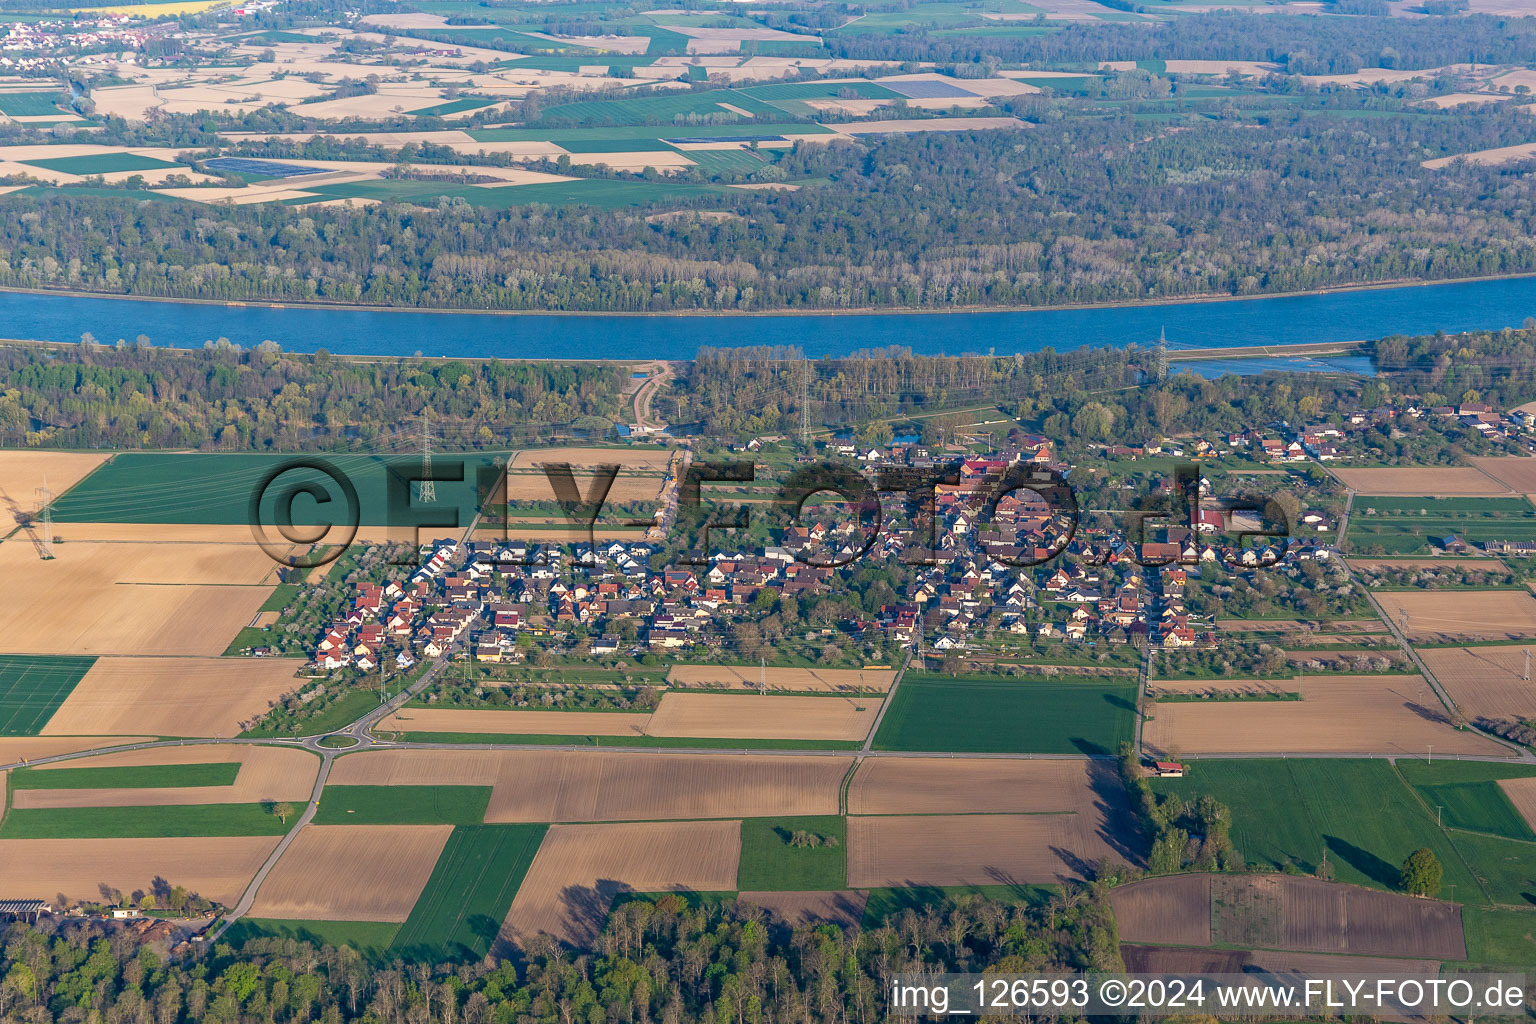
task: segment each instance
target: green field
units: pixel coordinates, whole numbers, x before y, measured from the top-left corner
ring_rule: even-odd
[[[1432,516],[1460,513],[1511,515],[1536,515],[1536,508],[1524,497],[1501,498],[1495,497],[1416,497],[1356,495],[1352,505],[1354,513],[1368,520],[1365,510],[1372,509],[1379,515],[1419,516],[1423,513]]]
[[[1536,510],[1524,497],[1502,498],[1356,496],[1352,507],[1347,540],[1350,551],[1381,551],[1390,555],[1427,552],[1443,538],[1451,534],[1472,543],[1490,540],[1536,540]]]
[[[1526,967],[1536,966],[1536,911],[1468,906],[1463,908],[1462,918],[1467,948],[1468,962],[1479,965],[1516,965]]]
[[[117,789],[226,786],[234,784],[240,766],[239,762],[191,764],[33,769],[18,769],[10,774],[10,789]]]
[[[298,526],[350,522],[344,490],[319,467],[328,467],[349,481],[356,490],[360,525],[421,525],[425,537],[465,526],[475,512],[479,472],[494,473],[494,456],[481,454],[433,458],[438,504],[426,508],[415,504],[415,485],[409,481],[420,469],[420,457],[381,457],[352,455],[296,456],[253,454],[193,454],[120,453],[54,504],[54,519],[63,522],[188,523],[250,525],[250,505],[265,476],[282,470],[265,492],[260,508],[260,521],[274,540],[281,540],[277,510],[291,495],[291,521]],[[324,504],[301,489],[316,486],[327,500]],[[462,468],[463,482],[453,480]]]
[[[1417,848],[1429,847],[1444,866],[1445,897],[1461,902],[1524,905],[1536,899],[1530,892],[1536,875],[1536,845],[1435,824],[1435,809],[1426,805],[1391,764],[1383,760],[1321,759],[1196,761],[1185,779],[1152,780],[1154,791],[1189,797],[1210,794],[1233,810],[1233,843],[1251,866],[1263,870],[1291,867],[1307,873],[1315,871],[1325,851],[1339,881],[1395,890],[1402,862]],[[1459,809],[1469,815],[1476,802],[1463,799]],[[1470,821],[1486,832],[1497,823]]]
[[[323,793],[315,824],[478,824],[483,822],[491,791],[489,786],[418,785],[412,786],[366,786],[327,786]]]
[[[742,88],[739,92],[771,103],[780,100],[826,99],[851,97],[866,99],[898,99],[901,94],[876,83],[829,80],[825,81],[802,83],[783,83]]]
[[[286,825],[263,804],[207,804],[174,806],[61,808],[9,810],[0,826],[0,838],[136,838],[282,835],[289,830],[295,815],[289,814]],[[294,805],[296,812],[303,810],[301,803]]]
[[[1429,807],[1441,809],[1441,821],[1445,826],[1481,832],[1512,839],[1536,841],[1536,836],[1498,785],[1499,779],[1524,778],[1536,775],[1536,768],[1481,762],[1456,762],[1444,761],[1432,764],[1418,761],[1401,761],[1398,766],[1400,772]]]
[[[296,598],[304,591],[299,584],[283,583],[274,588],[273,592],[261,606],[259,611],[266,612],[281,612]]]
[[[37,735],[49,719],[95,662],[95,657],[0,655],[0,736],[24,736]]]
[[[818,891],[844,889],[847,884],[847,846],[846,819],[838,815],[743,819],[741,826],[741,855],[737,885],[741,891]],[[812,834],[822,839],[822,845],[811,847],[791,845],[791,838],[797,830]]]
[[[21,161],[31,166],[82,176],[108,173],[156,170],[179,167],[176,163],[125,152],[121,152]]]
[[[773,161],[772,155],[767,153],[760,155],[744,150],[693,150],[687,152],[687,157],[707,173],[718,175],[748,174],[771,165]]]
[[[0,92],[0,112],[10,116],[28,116],[33,117],[62,114],[60,92]]]
[[[237,948],[250,939],[263,937],[286,938],[309,943],[316,946],[350,947],[361,952],[381,952],[387,949],[401,928],[401,924],[386,922],[356,922],[264,919],[247,917],[237,920],[223,938]]]
[[[454,829],[420,897],[391,945],[392,952],[415,959],[478,959],[487,953],[548,828],[542,824],[458,826]]]
[[[1100,755],[1109,754],[1133,735],[1136,692],[1134,681],[1116,682],[1099,679],[1031,681],[997,677],[968,676],[962,677],[909,673],[901,680],[873,744],[880,750],[944,751],[987,753],[1023,752]]]
[[[479,97],[463,97],[461,98],[405,112],[411,116],[441,116],[473,110],[492,105],[501,101],[493,98]]]

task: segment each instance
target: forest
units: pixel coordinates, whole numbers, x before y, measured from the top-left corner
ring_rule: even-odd
[[[555,438],[583,429],[606,434],[621,413],[619,393],[627,372],[620,364],[352,358],[284,353],[271,342],[243,350],[222,341],[198,350],[155,348],[145,339],[105,346],[88,337],[82,344],[53,346],[17,343],[0,345],[0,447],[191,448],[231,451],[275,451],[365,446],[374,451],[417,450],[422,409],[431,406],[438,443],[457,448],[505,447],[511,442]]]
[[[1134,115],[1134,103],[1108,116],[1058,117],[1059,109],[1025,96],[1017,112],[1039,120],[1020,131],[928,133],[795,148],[778,165],[799,191],[732,191],[662,204],[731,214],[656,218],[652,209],[525,206],[497,211],[443,198],[435,208],[400,204],[363,209],[247,205],[228,208],[144,199],[144,193],[23,191],[0,197],[0,286],[234,301],[320,301],[414,307],[643,312],[794,309],[943,308],[1117,302],[1217,294],[1245,295],[1415,279],[1449,279],[1536,271],[1536,186],[1521,165],[1422,167],[1424,159],[1530,141],[1529,118],[1514,111],[1404,113],[1400,101],[1358,94],[1322,110],[1220,111],[1165,132]]]
[[[507,960],[462,964],[371,962],[349,947],[318,947],[288,939],[250,938],[239,949],[222,942],[200,957],[174,960],[136,943],[125,930],[103,935],[100,923],[46,921],[42,926],[11,925],[0,958],[0,1021],[30,1024],[92,1020],[174,1024],[206,1021],[221,1024],[367,1021],[376,1024],[545,1024],[674,1024],[782,1021],[872,1024],[886,1018],[885,980],[894,972],[1075,969],[1122,969],[1106,878],[1054,892],[1020,887],[1003,899],[967,894],[918,898],[868,928],[845,932],[834,925],[786,929],[767,922],[760,907],[732,902],[693,902],[674,894],[622,903],[611,911],[597,951],[579,954],[536,943],[517,964]]]

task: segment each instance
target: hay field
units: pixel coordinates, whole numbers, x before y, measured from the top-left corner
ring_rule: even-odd
[[[249,623],[274,588],[254,585],[274,571],[275,565],[258,547],[77,542],[55,545],[56,559],[43,562],[30,542],[14,540],[0,545],[0,574],[10,585],[0,590],[0,648],[14,653],[218,656],[239,630]]]
[[[46,484],[57,495],[61,495],[105,460],[107,454],[0,450],[0,523],[8,522],[8,516],[18,511],[30,512],[38,506],[37,489]]]
[[[578,947],[589,947],[596,940],[613,897],[621,891],[691,890],[696,891],[734,891],[740,854],[740,821],[693,821],[620,824],[558,825],[550,827],[504,921],[499,942],[524,942],[543,932]]]
[[[1536,679],[1528,681],[1523,678],[1527,650],[1536,658],[1536,647],[1521,646],[1421,648],[1418,653],[1430,670],[1468,718],[1517,716],[1522,719],[1536,718]]]
[[[1512,490],[1524,493],[1536,492],[1536,458],[1512,456],[1475,458],[1471,460],[1479,470]],[[1527,148],[1536,149],[1536,145]]]
[[[154,736],[130,736],[96,737],[92,736],[56,737],[29,736],[25,737],[0,737],[0,765],[19,764],[23,761],[34,761],[38,759],[117,745],[125,745],[154,740]]]
[[[126,893],[147,888],[157,875],[225,906],[235,904],[248,883],[279,842],[279,836],[249,837],[65,839],[0,839],[0,863],[5,864],[5,896],[51,899],[57,892],[75,900],[100,900],[98,886],[103,882]]]
[[[336,826],[306,825],[264,880],[250,912],[257,918],[320,920],[405,922],[428,880],[454,826],[448,825]]]
[[[1110,826],[1099,817],[1080,814],[985,815],[860,817],[848,818],[848,883],[855,888],[922,885],[968,885],[1057,883],[1081,877],[1075,865],[1098,862],[1103,857],[1125,860],[1104,834]]]
[[[667,682],[673,687],[745,688],[756,689],[761,682],[770,690],[846,692],[887,692],[894,680],[895,671],[882,667],[859,669],[824,669],[781,667],[756,668],[745,666],[674,665],[668,673]]]
[[[743,694],[687,693],[672,691],[663,696],[647,727],[650,735],[661,737],[760,739],[792,739],[846,741],[863,740],[873,726],[882,702],[878,697],[836,697],[770,696]]]
[[[1498,780],[1498,784],[1506,796],[1529,826],[1536,832],[1536,778],[1529,777],[1525,778],[1507,779]]]
[[[529,711],[490,709],[443,709],[408,707],[385,718],[376,728],[380,732],[465,733],[511,735],[546,735],[601,736],[644,735],[651,716],[647,714],[603,712]]]
[[[19,809],[73,807],[164,806],[207,804],[257,803],[267,801],[306,803],[312,794],[320,763],[316,756],[300,749],[260,745],[197,745],[190,747],[161,747],[108,754],[37,767],[40,773],[55,769],[130,767],[149,765],[183,765],[237,762],[241,765],[232,785],[101,789],[21,789],[12,794],[12,805]]]
[[[1105,772],[1092,762],[1075,760],[958,759],[898,757],[874,757],[863,760],[849,787],[847,808],[850,814],[907,814],[1091,812],[1103,798],[1095,792],[1095,786],[1118,785],[1105,779]]]
[[[1285,690],[1302,694],[1300,701],[1267,700],[1188,702],[1158,702],[1152,718],[1144,726],[1143,743],[1148,750],[1166,755],[1289,753],[1380,753],[1421,754],[1432,744],[1436,752],[1472,754],[1497,757],[1510,756],[1508,749],[1476,733],[1455,730],[1430,686],[1418,675],[1385,675],[1381,676],[1325,676],[1279,682]],[[1230,681],[1188,681],[1201,689],[1227,685]],[[1167,690],[1176,684],[1160,680],[1157,687]]]
[[[773,921],[788,927],[799,927],[833,924],[848,930],[861,924],[869,893],[852,890],[833,891],[783,892],[742,892],[738,894],[738,901],[762,907]]]
[[[1129,942],[1165,943],[1189,946],[1205,946],[1211,942],[1211,875],[1193,874],[1155,879],[1156,884],[1135,883],[1111,889],[1110,896],[1121,940]]]
[[[487,823],[763,817],[837,814],[840,782],[852,762],[852,757],[796,757],[767,755],[671,754],[619,751],[382,750],[347,755],[338,759],[328,781],[337,785],[492,785],[493,790],[485,818]]]
[[[1362,493],[1385,496],[1499,496],[1511,494],[1512,489],[1476,467],[1446,467],[1336,468],[1330,471],[1348,487]]]
[[[1439,638],[1515,639],[1536,637],[1536,597],[1527,591],[1482,591],[1466,589],[1447,591],[1395,591],[1376,595],[1384,611],[1401,625],[1402,614],[1408,614],[1408,628],[1404,631],[1413,641]]]
[[[201,737],[233,737],[241,731],[241,723],[255,719],[303,682],[294,677],[301,661],[281,658],[229,659],[214,657],[188,658],[102,657],[94,664],[42,730],[43,735],[130,734]]]

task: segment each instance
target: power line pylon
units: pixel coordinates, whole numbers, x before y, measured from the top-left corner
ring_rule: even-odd
[[[40,501],[40,519],[41,539],[39,547],[39,552],[41,560],[51,560],[55,558],[53,547],[53,536],[51,514],[51,503],[55,495],[48,487],[44,476],[43,485],[36,490]]]
[[[1154,377],[1158,384],[1166,382],[1168,375],[1168,354],[1165,329],[1160,329],[1160,334],[1157,345],[1154,351]]]
[[[423,411],[421,436],[422,458],[422,474],[419,492],[419,501],[424,504],[436,503],[435,483],[432,477],[430,406]]]
[[[799,432],[801,441],[808,443],[810,438],[809,421],[809,408],[808,399],[811,364],[809,360],[802,360],[799,387]]]

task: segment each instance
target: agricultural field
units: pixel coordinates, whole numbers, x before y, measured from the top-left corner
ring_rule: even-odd
[[[1396,889],[1403,860],[1420,846],[1431,849],[1444,867],[1445,896],[1458,902],[1524,904],[1521,892],[1528,888],[1529,846],[1490,834],[1497,822],[1482,822],[1478,833],[1436,824],[1435,813],[1392,765],[1382,760],[1318,759],[1195,761],[1184,779],[1152,779],[1153,790],[1188,797],[1210,794],[1233,810],[1232,840],[1249,865],[1262,869],[1294,868],[1311,875],[1325,855],[1338,880],[1374,888]],[[1441,770],[1448,762],[1437,761],[1414,780],[1417,786],[1435,783],[1429,769]]]
[[[744,819],[741,823],[740,846],[741,857],[736,887],[749,891],[824,891],[841,890],[847,886],[847,821],[839,815],[809,817]]]
[[[742,852],[741,822],[730,820],[551,826],[503,922],[500,935],[501,942],[523,942],[542,933],[583,948],[594,942],[614,897],[623,891],[734,891],[737,887],[737,871]]]
[[[320,825],[396,825],[483,824],[492,789],[488,786],[419,785],[415,786],[361,786],[327,785],[314,822]]]
[[[1419,675],[1328,675],[1262,682],[1279,690],[1300,694],[1300,700],[1159,700],[1144,727],[1143,742],[1149,751],[1170,757],[1223,754],[1378,753],[1417,755],[1431,746],[1443,752],[1491,756],[1514,756],[1512,751],[1478,733],[1456,729],[1434,692]],[[1176,693],[1181,690],[1208,691],[1215,687],[1241,688],[1243,680],[1157,680],[1159,693]]]
[[[0,655],[0,736],[29,736],[39,734],[95,663],[95,659],[69,656],[46,657],[19,655]]]
[[[422,786],[493,786],[485,820],[489,822],[558,822],[799,816],[837,813],[841,782],[852,764],[852,757],[828,756],[805,757],[765,754],[658,754],[612,751],[497,751],[451,750],[387,750],[349,754],[337,759],[327,785]]]
[[[1512,490],[1522,493],[1536,492],[1536,458],[1509,456],[1492,458],[1474,458],[1470,460],[1477,469]]]
[[[1122,941],[1190,945],[1220,944],[1359,956],[1416,957],[1463,961],[1467,954],[1459,908],[1451,904],[1298,877],[1278,875],[1232,876],[1197,875],[1154,878],[1116,888],[1111,896]]]
[[[259,918],[311,920],[406,922],[431,875],[454,827],[447,825],[323,826],[307,825],[261,884],[250,913]]]
[[[765,892],[745,890],[738,893],[738,901],[763,907],[771,921],[793,928],[831,924],[847,931],[859,925],[864,919],[869,897],[867,892],[852,890],[788,892]]]
[[[1095,813],[1101,803],[1114,807],[1124,803],[1123,787],[1115,773],[1099,762],[1076,760],[1038,760],[881,757],[862,760],[847,790],[847,812],[857,815],[975,813]]]
[[[148,889],[158,876],[218,903],[232,906],[278,843],[278,836],[175,838],[86,838],[0,839],[0,862],[4,862],[7,891],[62,894],[73,900],[99,901],[99,886],[105,884],[125,892]]]
[[[45,485],[57,495],[62,495],[104,462],[108,456],[102,453],[79,453],[44,451],[24,451],[0,450],[0,503],[10,515],[21,511],[30,512],[38,507],[38,490]],[[9,519],[0,519],[0,533],[9,532]]]
[[[1099,755],[1112,753],[1120,743],[1131,739],[1136,695],[1135,681],[1085,677],[1080,680],[1022,680],[1000,677],[957,677],[907,673],[876,735],[874,747],[883,750],[1046,753]]]
[[[1450,497],[1457,496],[1492,496],[1511,495],[1516,490],[1476,467],[1437,467],[1337,468],[1330,470],[1346,487],[1368,495]]]
[[[246,725],[264,715],[274,703],[302,683],[295,677],[299,661],[281,658],[246,659],[204,658],[127,658],[105,657],[98,659],[47,722],[43,735],[76,735],[153,734],[165,736],[230,737],[238,735]]]
[[[854,888],[1059,883],[1081,877],[1081,865],[1096,864],[1105,857],[1124,862],[1127,836],[1116,836],[1116,825],[1093,814],[1012,814],[850,817],[848,821],[848,881]]]
[[[377,728],[381,733],[436,734],[458,734],[520,736],[550,735],[580,737],[626,736],[644,736],[652,716],[648,714],[621,712],[585,712],[552,710],[460,709],[407,707],[385,718]]]
[[[1467,718],[1475,719],[1479,717],[1528,719],[1536,717],[1536,680],[1525,679],[1527,655],[1536,658],[1536,648],[1530,645],[1435,647],[1423,646],[1416,648],[1418,654]]]
[[[879,697],[811,696],[767,696],[734,694],[684,693],[672,691],[664,695],[646,727],[647,734],[659,737],[863,741],[873,726],[881,704]]]
[[[1518,793],[1536,783],[1536,767],[1492,764],[1481,762],[1452,762],[1432,764],[1404,760],[1398,764],[1398,771],[1428,805],[1437,809],[1444,824],[1450,827],[1524,841],[1536,842],[1536,834],[1511,798],[1508,786],[1516,784]]]
[[[1459,587],[1454,592],[1412,591],[1392,591],[1376,595],[1383,609],[1412,641],[1446,641],[1458,639],[1489,640],[1514,640],[1536,637],[1536,599],[1529,591],[1507,590],[1480,591]]]
[[[666,675],[669,686],[732,689],[757,689],[761,686],[770,691],[857,693],[883,693],[889,691],[896,672],[882,666],[872,666],[862,669],[833,669],[780,667],[754,668],[749,666],[709,665],[674,665]]]
[[[290,828],[273,805],[258,803],[217,804],[201,803],[148,808],[141,806],[76,806],[23,809],[11,808],[0,825],[0,839],[74,839],[275,836],[284,834]]]
[[[299,749],[250,745],[198,744],[190,747],[170,746],[102,754],[39,767],[13,774],[11,805],[14,809],[218,805],[290,803],[302,807],[311,794],[320,762],[314,755]]]
[[[488,952],[547,832],[544,825],[477,825],[455,827],[446,841],[429,878],[391,946],[392,952],[409,957],[423,957],[436,961],[446,955],[478,959]]]
[[[55,559],[42,561],[31,543],[0,543],[0,574],[13,584],[0,593],[0,650],[32,654],[66,654],[215,656],[222,653],[231,638],[253,618],[272,590],[266,581],[277,567],[256,545],[108,544],[89,542],[55,543]]]

